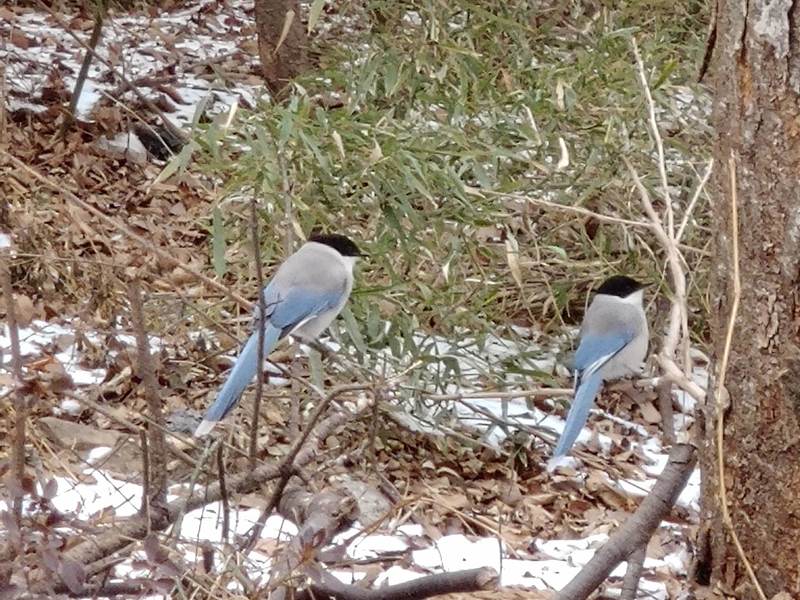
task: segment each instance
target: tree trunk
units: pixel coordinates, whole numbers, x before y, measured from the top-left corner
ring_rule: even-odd
[[[260,58],[265,79],[268,87],[274,94],[280,96],[290,81],[308,66],[307,37],[301,18],[299,0],[255,0],[254,8]],[[281,40],[287,23],[287,19],[291,19],[285,37]]]
[[[711,279],[716,363],[721,359],[733,296],[731,189],[728,164],[731,153],[735,157],[737,176],[741,296],[726,382],[731,401],[724,411],[724,463],[728,502],[735,531],[767,599],[782,591],[800,598],[800,375],[798,332],[800,325],[800,269],[800,103],[800,64],[799,11],[794,0],[718,0],[716,20],[716,43],[711,64],[714,82],[713,118],[717,133],[714,211],[717,258]],[[700,454],[704,485],[703,526],[698,542],[701,579],[709,580],[740,600],[759,597],[721,519],[715,438],[718,414],[711,395],[700,417],[704,424]]]

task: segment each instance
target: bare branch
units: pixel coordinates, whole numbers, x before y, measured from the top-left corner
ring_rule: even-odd
[[[446,594],[474,592],[495,589],[499,580],[496,571],[490,568],[478,568],[468,570],[434,574],[422,577],[400,584],[374,589],[366,589],[353,585],[347,585],[331,576],[322,584],[311,585],[310,590],[294,595],[297,600],[419,600]]]
[[[264,341],[266,322],[266,309],[263,291],[263,273],[261,261],[260,242],[257,209],[257,199],[255,191],[250,203],[250,221],[258,294],[258,315],[256,322],[258,329],[258,336],[256,382],[250,435],[249,460],[251,468],[256,465],[259,418],[263,389]]]
[[[18,325],[16,314],[16,310],[8,258],[10,254],[8,248],[0,248],[0,282],[5,300],[6,317],[11,345],[11,372],[13,377],[15,389],[13,394],[15,412],[14,435],[12,450],[12,471],[17,483],[16,488],[21,490],[25,472],[26,421],[27,415],[27,399],[23,387],[22,361],[20,347]],[[22,515],[22,496],[15,494],[13,500],[13,511],[18,524]]]
[[[480,190],[480,195],[487,195],[517,200],[550,209],[579,215],[595,219],[599,221],[628,226],[648,229],[653,227],[650,222],[632,220],[599,213],[590,210],[583,207],[552,202],[539,198],[519,194],[499,192],[488,190]]]
[[[229,499],[226,484],[226,478],[223,451],[223,445],[218,445],[216,454],[218,477],[222,508],[222,539],[226,544],[229,538],[230,526],[230,510]]]
[[[150,522],[151,517],[150,508],[150,500],[152,491],[151,478],[151,472],[150,451],[147,436],[147,432],[143,429],[139,429],[139,434],[142,453],[142,501],[139,514]]]
[[[450,394],[425,394],[424,390],[420,390],[426,396],[428,400],[439,402],[458,400],[481,399],[507,399],[537,397],[560,396],[571,396],[575,391],[571,388],[536,388],[527,390],[518,390],[479,392]]]
[[[676,240],[675,233],[672,200],[669,189],[669,183],[666,170],[666,164],[664,148],[655,113],[655,104],[648,83],[644,65],[639,52],[635,37],[631,37],[632,50],[637,64],[637,71],[646,101],[651,132],[656,146],[658,157],[657,163],[661,181],[662,192],[665,205],[666,225],[666,235],[672,241]],[[659,224],[664,226],[659,219]]]
[[[149,347],[149,343],[144,320],[141,292],[137,279],[132,279],[129,284],[128,289],[131,308],[131,318],[137,345],[139,374],[143,382],[148,411],[151,422],[163,425],[164,421],[159,391]],[[148,500],[151,507],[164,505],[166,501],[167,478],[166,443],[162,428],[156,427],[149,424],[147,428],[147,435],[150,454],[149,470],[150,480],[150,496]]]
[[[662,378],[656,386],[656,391],[662,423],[662,428],[665,440],[669,444],[676,442],[674,423],[674,414],[672,400],[672,388],[673,382],[668,378]]]
[[[346,390],[364,389],[368,386],[357,384],[352,384],[338,387],[320,401],[305,427],[303,432],[277,467],[280,477],[267,505],[262,512],[256,524],[249,533],[249,538],[245,548],[252,548],[259,537],[268,516],[281,500],[283,492],[296,469],[303,464],[299,459],[300,452],[319,419],[333,400]]]
[[[676,444],[670,454],[669,460],[649,495],[644,499],[637,510],[623,525],[619,527],[605,544],[566,587],[560,590],[555,600],[584,600],[606,579],[617,565],[628,557],[634,549],[646,544],[659,524],[670,511],[687,482],[694,468],[696,461],[695,448],[688,444]]]
[[[632,552],[627,561],[627,567],[620,596],[620,600],[635,600],[637,595],[638,585],[643,568],[643,564],[646,557],[646,543]]]
[[[219,483],[215,483],[183,500],[172,501],[165,506],[166,517],[153,523],[142,517],[135,517],[111,527],[89,539],[79,542],[64,552],[62,560],[72,560],[84,565],[87,575],[91,575],[106,567],[100,560],[130,545],[131,541],[143,539],[148,533],[156,529],[165,529],[181,515],[223,498],[223,492]],[[329,436],[341,425],[351,420],[369,407],[369,401],[357,404],[355,413],[345,410],[336,413],[321,422],[314,428],[310,426],[303,439],[308,443],[297,451],[293,461],[295,466],[300,467],[309,463],[316,455],[316,445]],[[229,494],[248,494],[260,489],[264,484],[281,476],[280,465],[266,464],[255,469],[229,477],[225,486]],[[47,591],[49,584],[46,572],[38,570],[31,574],[32,591]],[[330,396],[337,396],[352,388],[351,384],[331,390]]]
[[[682,238],[695,207],[713,171],[714,161],[712,157],[709,161],[705,172],[699,182],[682,218],[681,223],[675,236],[675,238],[679,243]]]
[[[697,385],[692,386],[691,375],[692,366],[689,354],[690,334],[688,326],[687,291],[686,278],[683,266],[684,262],[680,252],[679,238],[675,231],[672,199],[669,190],[663,141],[660,134],[655,114],[655,105],[647,80],[644,63],[641,58],[636,41],[632,38],[631,43],[638,74],[648,111],[650,131],[656,147],[658,156],[657,165],[659,171],[665,214],[663,218],[655,211],[650,195],[632,164],[627,158],[623,158],[639,193],[644,211],[651,223],[653,232],[665,252],[672,286],[671,308],[666,333],[663,338],[661,350],[657,359],[666,375],[684,390],[696,397],[701,390]],[[696,191],[697,198],[711,173],[711,164]],[[676,362],[678,345],[682,342],[683,353],[681,358],[682,370]],[[691,210],[687,209],[684,219],[687,223]],[[697,199],[693,198],[690,208],[694,206]],[[702,391],[699,399],[704,398],[706,392]],[[682,224],[680,230],[681,235],[686,225]],[[677,377],[677,372],[682,372],[683,377]]]
[[[180,140],[186,140],[187,136],[182,130],[174,125],[155,104],[155,103],[140,91],[137,86],[122,74],[118,72],[115,66],[92,47],[75,34],[70,26],[49,6],[42,0],[35,0],[40,8],[49,14],[52,19],[71,37],[97,60],[108,68],[138,97],[140,101],[144,103],[152,113],[158,116],[166,129]]]
[[[428,576],[403,584],[375,589],[366,589],[360,586],[343,584],[316,561],[317,552],[328,544],[338,530],[352,519],[356,505],[354,499],[345,490],[329,489],[317,494],[310,493],[299,486],[290,486],[282,497],[278,509],[279,513],[299,526],[299,531],[285,547],[279,556],[274,559],[270,585],[269,600],[282,600],[286,598],[326,598],[346,600],[420,599],[448,593],[475,591],[495,587],[499,575],[492,569],[478,569]],[[312,581],[305,590],[298,590],[307,581]]]
[[[62,124],[60,134],[63,137],[66,133],[70,125],[74,122],[76,109],[85,83],[96,47],[99,41],[107,8],[106,0],[98,0],[95,6],[95,23],[93,27],[85,54],[75,84],[67,113]]]

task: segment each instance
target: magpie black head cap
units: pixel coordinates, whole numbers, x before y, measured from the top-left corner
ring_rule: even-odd
[[[641,283],[627,276],[621,275],[615,275],[605,280],[596,291],[597,294],[604,294],[624,298],[647,286],[647,284]]]
[[[365,256],[351,239],[341,234],[333,234],[313,233],[308,239],[308,241],[324,244],[338,251],[342,256],[353,257],[360,257]]]

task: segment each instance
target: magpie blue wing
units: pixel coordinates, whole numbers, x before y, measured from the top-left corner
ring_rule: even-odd
[[[575,357],[575,366],[577,378],[579,379],[596,372],[624,348],[635,337],[631,330],[621,330],[614,332],[605,332],[601,334],[591,333],[582,336]]]
[[[339,305],[346,290],[343,286],[335,289],[324,289],[311,286],[293,286],[286,290],[272,289],[271,285],[264,290],[266,312],[270,323],[286,335],[304,322]]]

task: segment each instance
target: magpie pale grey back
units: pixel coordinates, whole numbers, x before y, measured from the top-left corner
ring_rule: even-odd
[[[647,353],[649,337],[649,329],[645,313],[642,305],[643,291],[640,290],[625,298],[601,294],[596,295],[590,305],[581,328],[581,337],[616,335],[622,334],[630,337],[630,341],[600,369],[604,381],[638,373]]]

